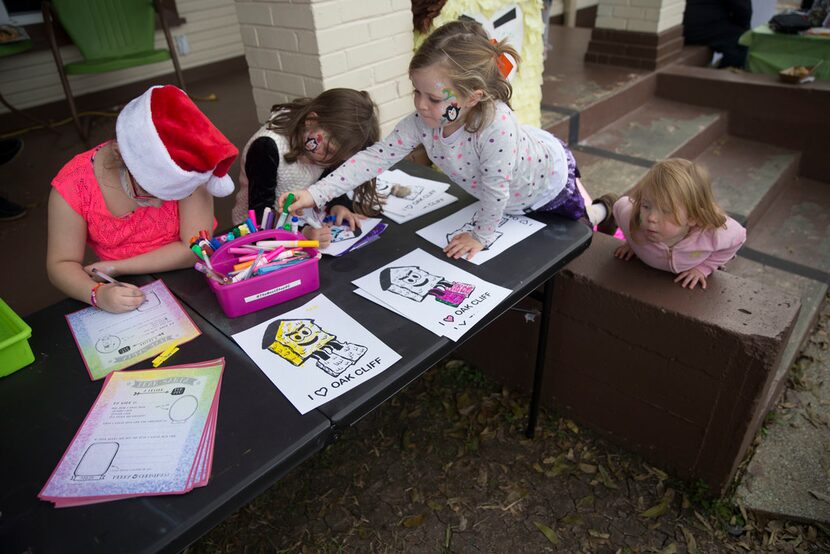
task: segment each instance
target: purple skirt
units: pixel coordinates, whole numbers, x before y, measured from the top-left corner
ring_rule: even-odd
[[[568,172],[568,176],[564,189],[551,201],[536,210],[542,212],[551,212],[575,220],[587,217],[587,212],[583,197],[575,180],[581,176],[574,157],[569,148],[560,140],[564,148],[567,160]]]

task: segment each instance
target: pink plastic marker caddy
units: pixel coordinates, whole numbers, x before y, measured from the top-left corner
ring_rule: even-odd
[[[303,262],[265,274],[248,278],[239,282],[230,284],[221,284],[208,278],[207,280],[225,314],[231,318],[237,317],[287,301],[319,289],[319,254],[317,249],[306,247],[305,251],[309,253],[311,257]],[[282,230],[264,230],[255,232],[225,243],[210,257],[211,263],[216,271],[226,274],[232,270],[237,258],[229,252],[231,247],[236,248],[243,244],[254,244],[261,240],[308,240],[301,235]]]

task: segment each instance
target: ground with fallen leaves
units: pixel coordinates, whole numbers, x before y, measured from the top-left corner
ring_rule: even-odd
[[[710,500],[700,486],[683,483],[566,419],[543,413],[535,440],[526,440],[523,433],[527,418],[528,397],[495,384],[461,361],[443,362],[346,432],[337,442],[309,460],[188,549],[188,553],[243,552],[610,552],[708,553],[723,552],[830,552],[828,530],[791,522],[760,521],[728,500]],[[830,310],[826,304],[813,339],[830,325]]]

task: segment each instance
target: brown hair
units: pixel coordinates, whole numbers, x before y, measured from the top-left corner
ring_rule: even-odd
[[[481,91],[483,95],[479,102],[469,110],[465,120],[465,129],[469,132],[474,133],[491,122],[493,117],[495,101],[501,100],[509,106],[512,95],[512,87],[499,69],[498,60],[502,54],[510,54],[519,63],[520,57],[517,51],[504,40],[496,43],[491,42],[482,26],[477,22],[465,19],[448,22],[431,33],[416,51],[409,65],[409,72],[438,64],[444,69],[454,88],[461,96],[470,97],[477,91]]]
[[[272,114],[266,125],[268,129],[287,137],[289,141],[289,150],[283,155],[286,161],[292,164],[305,154],[304,139],[306,121],[313,121],[326,132],[336,147],[334,155],[327,163],[327,168],[335,168],[359,151],[377,142],[381,138],[376,106],[367,92],[344,88],[335,88],[326,91],[314,98],[297,98],[291,102],[273,105]],[[380,205],[374,178],[358,187],[354,191],[353,205],[356,212],[365,215],[379,214]]]
[[[633,233],[640,230],[641,223],[639,213],[644,197],[648,197],[662,211],[673,214],[675,223],[679,223],[681,207],[685,212],[688,219],[693,220],[700,229],[713,229],[724,227],[727,219],[725,214],[715,201],[709,173],[705,168],[688,160],[676,158],[659,161],[651,168],[643,180],[635,187],[630,196],[633,202],[633,216],[630,222],[630,229]]]

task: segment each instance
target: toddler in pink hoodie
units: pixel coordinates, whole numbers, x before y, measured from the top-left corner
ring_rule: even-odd
[[[746,239],[746,230],[735,220],[727,216],[714,200],[710,177],[704,168],[684,159],[668,159],[655,164],[641,183],[637,185],[630,195],[620,198],[614,205],[614,215],[627,240],[615,250],[615,257],[628,261],[635,255],[649,266],[677,274],[675,281],[692,290],[698,283],[705,290],[707,277],[716,269],[732,259]]]

